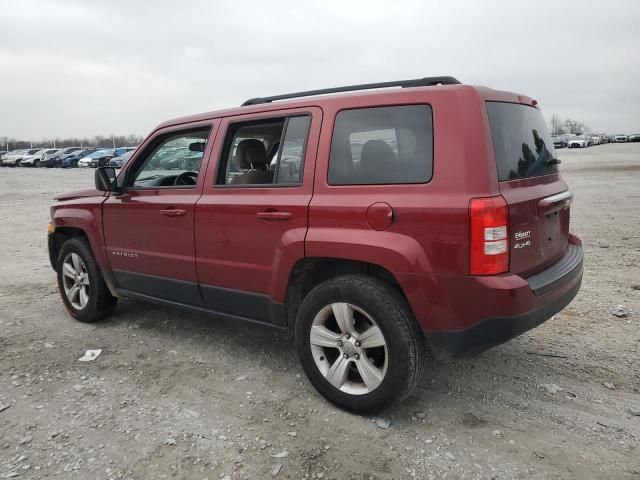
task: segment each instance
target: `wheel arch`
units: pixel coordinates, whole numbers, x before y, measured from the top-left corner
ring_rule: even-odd
[[[80,228],[74,227],[58,227],[50,234],[49,241],[49,252],[50,262],[54,270],[56,270],[58,257],[63,245],[68,239],[81,237],[88,240],[88,237],[85,231]]]
[[[284,310],[287,329],[292,335],[298,309],[306,295],[317,285],[332,278],[343,275],[356,273],[370,276],[378,279],[390,285],[395,289],[407,300],[407,304],[411,307],[405,294],[399,282],[390,270],[378,264],[362,261],[345,259],[333,257],[306,257],[297,261],[293,266],[290,272],[286,289]]]
[[[56,262],[58,253],[62,245],[67,239],[80,236],[85,237],[89,243],[97,265],[102,270],[109,270],[109,265],[103,245],[101,229],[102,225],[101,212],[101,205],[82,205],[83,208],[67,206],[60,208],[56,208],[52,209],[52,222],[54,226],[54,231],[51,235],[49,245],[50,255]],[[54,242],[50,241],[52,236],[55,240]],[[53,250],[53,256],[51,250]]]

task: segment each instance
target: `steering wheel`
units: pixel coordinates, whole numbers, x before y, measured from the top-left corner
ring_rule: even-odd
[[[185,171],[177,176],[174,181],[174,186],[185,185],[195,185],[197,180],[198,173],[191,171]]]

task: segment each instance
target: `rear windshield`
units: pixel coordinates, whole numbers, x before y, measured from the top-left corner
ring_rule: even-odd
[[[542,114],[537,108],[520,104],[497,102],[486,102],[495,154],[499,181],[513,180],[551,174],[558,171],[555,151]]]

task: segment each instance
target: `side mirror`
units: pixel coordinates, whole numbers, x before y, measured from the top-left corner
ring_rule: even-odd
[[[114,167],[98,167],[95,172],[95,188],[100,191],[111,191],[115,190],[117,184],[116,179],[117,175]]]

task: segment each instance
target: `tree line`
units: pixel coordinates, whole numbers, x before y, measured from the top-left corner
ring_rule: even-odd
[[[98,135],[93,137],[48,138],[37,141],[28,140],[6,137],[0,137],[0,150],[5,150],[9,151],[19,149],[36,148],[40,147],[45,148],[84,147],[112,148],[116,147],[131,147],[136,146],[142,142],[143,137],[138,135],[112,135],[108,136]]]
[[[558,115],[554,114],[551,118],[550,125],[551,135],[570,134],[574,134],[581,135],[585,133],[590,132],[590,128],[582,122],[574,119],[569,118],[562,120]]]

